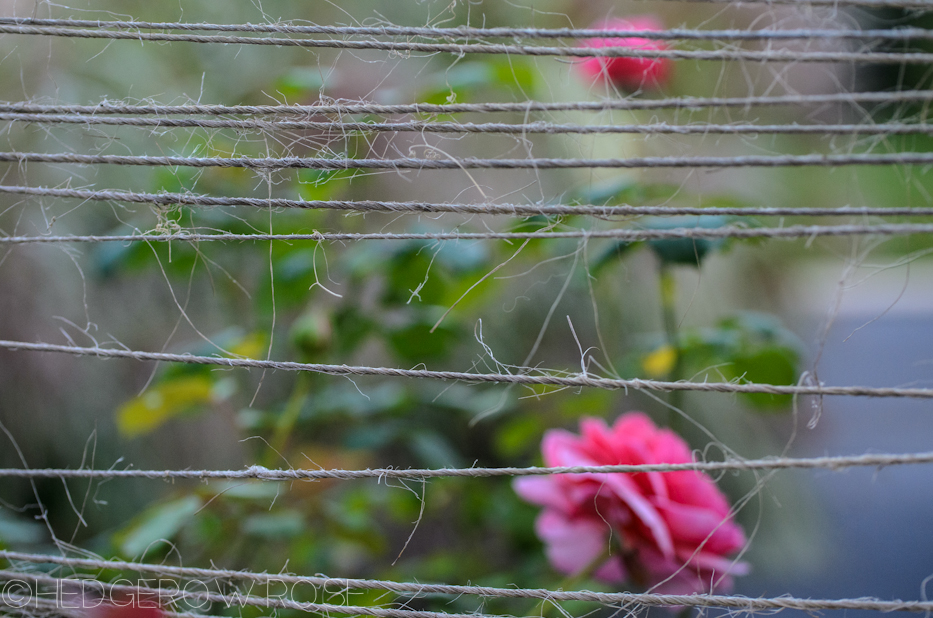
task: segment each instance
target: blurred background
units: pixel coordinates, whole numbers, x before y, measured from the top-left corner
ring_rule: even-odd
[[[608,376],[795,384],[804,372],[829,385],[930,386],[932,348],[930,238],[915,237],[623,244],[605,240],[532,241],[524,247],[499,241],[308,243],[127,243],[8,245],[0,255],[0,339],[325,363],[499,372],[531,366],[578,373],[585,349],[589,372]],[[238,469],[244,466],[331,468],[534,465],[544,431],[639,408],[677,431],[704,456],[840,455],[930,450],[933,422],[925,400],[831,398],[821,401],[777,397],[536,389],[218,369],[0,351],[0,419],[8,434],[0,453],[3,467]],[[447,479],[412,485],[359,481],[298,484],[14,481],[0,483],[0,546],[31,551],[51,550],[50,531],[34,520],[42,503],[57,538],[101,555],[218,567],[395,579],[528,587],[559,587],[564,578],[548,565],[532,525],[538,509],[517,499],[507,479]],[[927,66],[681,60],[660,88],[628,93],[582,75],[576,62],[554,57],[434,54],[267,46],[94,40],[6,34],[0,38],[0,87],[6,102],[267,105],[336,101],[460,103],[804,94],[925,89],[931,80]],[[926,168],[897,166],[644,170],[254,171],[241,169],[55,165],[2,163],[2,185],[319,200],[389,200],[443,203],[602,204],[765,207],[929,206],[933,183]],[[933,572],[933,485],[926,467],[729,475],[719,478],[751,540],[746,556],[754,573],[737,581],[737,594],[924,599],[923,583]],[[574,158],[929,151],[928,135],[518,135],[143,127],[5,122],[5,151],[197,156]],[[0,0],[0,16],[113,20],[352,25],[585,27],[600,19],[653,13],[669,28],[886,28],[929,25],[930,18],[902,11],[693,3],[544,0],[481,2],[353,0],[346,2],[71,1],[67,4]],[[438,214],[348,214],[333,210],[169,207],[0,193],[0,235],[127,234],[172,230],[258,232],[592,229],[619,226],[619,220]],[[903,103],[867,106],[831,105],[437,116],[428,120],[626,124],[925,122],[926,108]],[[865,41],[740,42],[742,49],[859,50]],[[708,217],[685,225],[784,225],[831,220]],[[412,606],[474,612],[470,599],[418,599]],[[497,600],[487,611],[529,613],[520,603]],[[632,218],[625,225],[663,227],[668,221]],[[472,285],[515,254],[515,258],[474,289]],[[712,42],[688,42],[683,49],[714,48]],[[374,593],[356,604],[388,602]]]

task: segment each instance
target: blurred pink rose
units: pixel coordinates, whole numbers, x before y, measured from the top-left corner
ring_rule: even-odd
[[[614,84],[627,90],[635,90],[645,87],[656,87],[666,82],[671,72],[672,62],[669,58],[594,57],[586,60],[579,65],[581,69],[588,77],[607,79]],[[661,22],[653,16],[643,15],[625,19],[613,18],[592,24],[591,29],[650,31],[658,31],[663,29]],[[635,37],[590,39],[583,42],[584,47],[598,48],[609,47],[622,47],[640,50],[666,50],[667,46],[664,41]]]
[[[536,532],[545,544],[550,564],[565,574],[577,574],[598,559],[601,554],[608,555],[610,537],[622,548],[594,571],[596,578],[615,583],[627,580],[663,593],[684,594],[730,590],[733,575],[746,575],[749,565],[727,558],[742,548],[747,540],[740,526],[733,522],[728,502],[707,474],[694,471],[671,472],[573,474],[518,478],[513,485],[522,499],[546,507],[536,520]],[[620,417],[610,429],[602,419],[588,418],[582,419],[580,436],[564,430],[546,431],[542,444],[544,462],[547,467],[633,464],[688,463],[692,461],[690,447],[671,430],[657,428],[645,414],[633,411]]]
[[[124,594],[111,592],[110,602],[101,602],[92,606],[86,618],[165,618],[165,613],[155,596]]]
[[[93,610],[90,614],[90,618],[164,618],[165,614],[159,607],[150,601],[132,602],[122,601],[119,605],[106,604],[101,605]]]

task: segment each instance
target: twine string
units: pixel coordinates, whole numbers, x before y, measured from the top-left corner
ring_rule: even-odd
[[[324,232],[281,234],[255,234],[182,232],[159,234],[112,235],[18,236],[0,237],[0,244],[26,244],[128,242],[193,242],[225,241],[244,242],[271,241],[306,241],[325,242],[383,240],[421,240],[444,241],[559,239],[599,238],[634,242],[665,239],[719,239],[782,238],[786,239],[872,235],[879,236],[897,236],[923,234],[933,234],[933,224],[873,224],[875,225],[795,226],[772,228],[747,228],[727,226],[718,228],[688,227],[668,229],[584,229],[556,232],[493,232],[351,233]]]
[[[778,125],[736,124],[707,124],[673,125],[668,123],[583,125],[574,123],[529,122],[525,123],[472,123],[417,121],[405,122],[366,122],[278,120],[252,120],[177,118],[104,117],[93,115],[55,115],[12,113],[0,113],[0,121],[21,122],[41,124],[68,124],[149,127],[156,128],[192,128],[276,131],[295,130],[307,130],[344,133],[355,131],[390,132],[528,134],[593,134],[696,135],[719,134],[727,135],[790,134],[813,135],[888,135],[933,134],[933,124],[913,123]]]
[[[705,472],[804,469],[828,469],[837,471],[853,467],[879,467],[928,464],[933,463],[933,452],[902,454],[873,454],[808,458],[795,458],[781,457],[752,460],[703,461],[684,463],[547,467],[490,467],[418,469],[381,468],[358,470],[336,469],[301,469],[275,470],[256,465],[240,470],[147,470],[125,469],[50,469],[0,468],[0,478],[117,479],[130,478],[168,480],[190,479],[199,480],[235,480],[290,481],[383,479],[478,478],[539,476],[561,474],[591,474],[699,471]]]
[[[116,569],[182,578],[195,578],[205,581],[248,581],[263,584],[312,585],[331,590],[364,589],[416,594],[473,595],[490,598],[530,598],[554,602],[569,601],[589,601],[615,606],[623,606],[635,604],[665,606],[720,607],[752,610],[765,609],[795,609],[807,611],[841,609],[860,609],[886,612],[895,611],[926,612],[933,609],[933,601],[886,601],[868,598],[840,599],[801,599],[788,596],[773,598],[754,598],[738,596],[697,594],[689,595],[643,594],[626,592],[604,593],[583,590],[572,591],[413,583],[363,579],[354,579],[258,573],[219,569],[208,569],[80,558],[74,558],[0,550],[0,558],[36,564],[50,564],[89,569]],[[229,597],[244,597],[240,594]],[[9,572],[18,576],[20,572]]]
[[[754,96],[742,97],[679,97],[656,99],[622,98],[596,101],[546,102],[540,101],[431,104],[427,103],[389,104],[354,102],[319,103],[312,105],[130,105],[105,100],[96,105],[42,104],[28,101],[0,103],[0,113],[57,114],[196,115],[295,115],[310,117],[319,114],[353,115],[360,114],[392,115],[409,114],[447,115],[461,113],[519,113],[580,111],[585,112],[601,112],[617,110],[635,110],[728,108],[737,107],[747,108],[763,106],[818,106],[840,104],[933,103],[933,90],[906,90],[895,92],[853,92],[813,95]]]
[[[471,383],[503,383],[533,386],[586,387],[613,390],[631,389],[666,392],[681,391],[735,393],[759,393],[777,395],[895,397],[933,399],[933,389],[888,387],[804,385],[781,385],[729,382],[672,382],[637,378],[630,379],[601,378],[590,375],[559,375],[555,373],[537,373],[515,374],[483,373],[322,364],[240,358],[202,356],[92,347],[85,347],[4,340],[0,340],[0,350],[51,352],[82,356],[182,363],[233,368],[253,368],[288,371],[303,371],[338,376],[375,376],[456,381]]]
[[[512,204],[405,202],[370,200],[294,200],[282,198],[256,198],[233,196],[214,196],[185,193],[144,193],[108,190],[101,191],[16,185],[0,185],[0,193],[45,197],[76,199],[88,201],[123,202],[168,206],[179,205],[209,208],[216,207],[249,207],[267,209],[323,209],[367,213],[378,212],[403,214],[442,213],[525,216],[543,215],[547,216],[580,215],[602,217],[710,215],[754,216],[933,216],[933,207],[853,207],[849,206],[828,208],[810,207],[714,207],[636,206],[605,206],[590,204]]]
[[[622,38],[633,37],[660,40],[771,40],[804,39],[865,39],[901,41],[906,40],[933,40],[933,31],[914,27],[902,27],[887,29],[829,29],[809,28],[742,30],[732,29],[702,30],[675,28],[662,30],[578,28],[461,27],[415,27],[391,25],[377,26],[341,26],[310,24],[278,23],[255,24],[251,23],[227,24],[172,22],[125,21],[114,20],[108,21],[90,20],[0,17],[0,24],[15,26],[148,30],[163,30],[303,34],[323,34],[337,36],[387,36],[456,39],[522,38],[529,39],[570,38],[576,39],[599,38]]]
[[[91,155],[68,153],[0,152],[0,162],[99,165],[242,168],[260,170],[305,169],[332,170],[367,169],[400,171],[409,170],[452,170],[477,169],[520,170],[613,168],[619,169],[682,168],[803,167],[829,167],[874,165],[933,165],[933,152],[903,152],[891,153],[723,156],[672,156],[617,158],[544,158],[509,159],[467,157],[463,158],[433,159],[406,157],[392,159],[378,158],[250,157],[204,157],[125,155]]]
[[[232,45],[257,45],[286,47],[370,50],[409,53],[448,53],[460,56],[467,54],[479,54],[568,58],[617,57],[682,60],[776,62],[849,62],[911,64],[928,64],[933,62],[933,54],[922,52],[827,51],[816,51],[781,49],[751,50],[720,49],[716,50],[636,49],[627,46],[585,47],[565,47],[486,43],[423,43],[411,41],[352,40],[342,39],[302,39],[279,37],[251,37],[227,35],[209,35],[65,28],[40,26],[0,24],[0,33],[92,39],[205,43]]]

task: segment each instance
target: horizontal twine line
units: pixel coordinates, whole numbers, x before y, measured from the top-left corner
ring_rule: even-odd
[[[551,239],[613,239],[634,242],[661,239],[695,239],[806,238],[863,235],[900,235],[933,234],[933,224],[878,224],[874,225],[794,226],[774,228],[753,228],[725,227],[717,228],[687,227],[667,229],[646,229],[576,230],[560,232],[491,232],[359,233],[315,232],[308,234],[253,234],[180,232],[159,234],[112,235],[18,236],[0,237],[0,244],[84,243],[107,242],[187,242],[234,241],[238,242],[263,241],[310,241],[321,242],[387,240],[427,240],[444,241]]]
[[[50,618],[86,618],[87,614],[86,609],[67,605],[69,601],[60,602],[45,598],[15,594],[7,594],[0,597],[0,607],[4,608],[7,614],[35,618],[42,616]],[[188,612],[172,611],[161,609],[159,614],[170,618],[225,618],[221,616],[214,616],[197,612]],[[510,618],[505,616],[490,616],[487,618]],[[135,590],[142,592],[149,589],[140,588]],[[88,587],[85,583],[81,587]],[[73,580],[62,580],[69,582]],[[157,589],[152,591],[158,593]]]
[[[256,37],[113,31],[0,24],[0,33],[92,39],[203,43],[312,48],[323,48],[404,52],[510,55],[527,56],[546,56],[580,58],[601,57],[662,58],[677,60],[733,60],[771,62],[855,62],[917,64],[933,63],[933,54],[920,52],[828,51],[762,50],[696,50],[636,49],[627,46],[585,47],[563,47],[481,43],[427,43],[366,40],[322,39],[296,39],[277,37]]]
[[[341,36],[402,36],[455,39],[460,38],[614,38],[633,37],[660,40],[718,40],[811,39],[818,38],[835,39],[926,40],[933,39],[933,31],[922,28],[908,27],[860,30],[846,29],[775,29],[741,30],[734,29],[702,30],[675,28],[660,30],[580,28],[452,27],[412,27],[392,25],[371,26],[302,25],[290,23],[275,23],[255,24],[251,23],[229,24],[170,22],[79,20],[73,19],[45,19],[10,17],[0,17],[0,24],[49,27],[106,28],[125,29],[312,34],[325,34]]]
[[[733,393],[760,393],[778,395],[896,397],[933,399],[933,389],[851,386],[824,386],[776,385],[752,383],[722,383],[670,382],[646,379],[618,379],[593,377],[589,375],[518,374],[475,373],[452,371],[439,371],[377,367],[319,364],[237,358],[226,358],[91,347],[68,346],[51,344],[0,340],[0,348],[15,351],[34,351],[63,353],[72,355],[130,359],[142,361],[158,361],[237,368],[256,368],[289,371],[303,371],[338,376],[374,376],[461,381],[471,383],[508,383],[535,386],[588,387],[612,390],[648,390],[666,392],[681,391]]]
[[[257,573],[242,571],[169,566],[108,560],[98,560],[74,558],[0,550],[0,558],[39,564],[45,563],[81,568],[110,570],[115,569],[183,578],[198,578],[202,580],[241,580],[264,584],[299,584],[319,586],[328,590],[366,589],[415,594],[476,595],[489,598],[531,598],[554,602],[565,601],[586,601],[606,604],[627,605],[631,604],[704,607],[728,607],[742,609],[799,609],[803,610],[862,609],[877,611],[899,611],[926,612],[933,608],[933,603],[925,601],[885,601],[869,598],[843,599],[800,599],[792,597],[756,598],[737,596],[696,594],[684,595],[645,594],[624,592],[614,593],[511,588],[415,583],[380,580],[356,579]]]
[[[275,470],[256,465],[240,470],[157,470],[42,469],[0,468],[0,478],[114,479],[119,478],[162,480],[240,480],[249,479],[272,481],[385,479],[468,478],[518,477],[563,474],[656,473],[687,471],[731,471],[809,469],[828,469],[836,471],[854,467],[884,467],[898,465],[933,464],[933,452],[903,454],[869,454],[863,455],[808,458],[766,458],[754,460],[730,460],[726,461],[599,466],[463,468],[419,469],[382,468],[359,470],[335,469],[303,469]]]
[[[126,155],[92,155],[61,153],[0,152],[0,162],[103,165],[240,168],[266,170],[299,169],[343,170],[352,169],[415,170],[514,169],[538,170],[549,169],[605,168],[726,168],[749,167],[832,167],[862,165],[933,165],[933,153],[903,152],[879,154],[857,154],[761,155],[725,157],[687,157],[581,158],[552,158],[496,159],[471,157],[443,159],[430,159],[407,157],[395,159],[366,159],[291,157],[205,157]]]
[[[839,7],[854,6],[888,8],[912,8],[929,10],[933,8],[928,0],[672,0],[676,2],[690,2],[741,5],[745,4],[752,5],[760,4],[767,5],[794,5],[804,9],[812,7],[823,6],[838,8]]]
[[[152,588],[141,586],[129,586],[95,581],[91,583],[86,580],[57,578],[43,575],[5,570],[0,570],[0,580],[22,580],[31,581],[37,584],[56,585],[62,582],[67,582],[77,587],[80,584],[93,590],[104,590],[109,592],[146,594],[148,592],[154,593],[158,601],[182,599],[207,601],[213,603],[223,603],[227,606],[243,607],[247,606],[280,609],[289,609],[322,614],[326,616],[335,613],[357,616],[372,616],[380,618],[506,618],[483,614],[452,613],[373,606],[358,606],[311,602],[300,602],[275,596],[259,596],[235,593],[230,595],[200,590],[191,591],[174,588]],[[169,616],[176,612],[166,611]],[[76,589],[75,596],[80,594]]]
[[[504,123],[473,123],[420,121],[384,123],[370,122],[271,120],[251,120],[179,118],[150,118],[85,115],[58,115],[11,113],[0,113],[0,121],[6,121],[48,124],[71,124],[171,128],[200,128],[250,130],[310,130],[341,133],[351,131],[455,133],[554,134],[701,134],[761,134],[876,135],[933,134],[933,124],[919,123],[841,124],[819,124],[807,125],[709,124],[675,125],[665,123],[584,125],[573,123],[553,123],[540,121],[516,124]]]
[[[384,201],[312,200],[307,201],[276,198],[220,197],[182,193],[139,193],[123,191],[98,191],[26,186],[0,185],[0,193],[99,201],[111,201],[154,204],[165,206],[181,205],[202,207],[241,206],[269,209],[326,209],[368,213],[375,212],[414,214],[429,212],[443,213],[524,216],[549,215],[579,215],[604,217],[629,216],[733,215],[738,216],[933,216],[933,207],[854,207],[848,206],[831,208],[791,207],[683,207],[661,206],[604,206],[588,204],[575,205],[495,204],[476,204]]]
[[[933,90],[911,90],[898,92],[863,92],[814,95],[796,95],[733,97],[681,97],[658,99],[625,98],[594,101],[553,102],[531,101],[505,103],[387,104],[356,102],[322,103],[311,105],[237,105],[233,106],[192,104],[186,105],[128,105],[106,101],[96,105],[57,105],[28,102],[14,102],[0,103],[0,112],[15,113],[70,114],[205,115],[303,115],[309,117],[318,114],[428,114],[532,112],[637,110],[660,109],[695,109],[733,107],[846,104],[862,103],[933,102]]]

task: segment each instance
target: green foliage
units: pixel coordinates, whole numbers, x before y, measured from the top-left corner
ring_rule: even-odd
[[[325,80],[320,70],[304,67],[292,67],[274,81],[275,92],[283,96],[285,100],[292,102],[298,102],[311,97],[316,98],[325,85]]]
[[[483,61],[461,61],[443,71],[438,71],[434,76],[429,87],[421,92],[418,100],[433,104],[463,102],[475,99],[480,92],[512,91],[517,90],[523,92],[534,91],[540,76],[534,66],[520,58],[491,58]]]
[[[719,321],[715,327],[685,330],[678,335],[677,353],[682,356],[684,364],[695,380],[736,380],[743,382],[783,385],[795,384],[799,375],[802,345],[794,334],[790,332],[773,316],[757,313],[745,313]],[[785,410],[791,401],[791,396],[762,394],[742,394],[743,398],[758,410]]]
[[[100,243],[93,250],[94,274],[108,281],[134,277],[172,286],[177,301],[187,309],[181,290],[203,290],[211,309],[201,322],[239,324],[236,329],[206,331],[207,339],[171,350],[199,355],[282,359],[311,363],[520,371],[491,358],[493,353],[521,359],[532,346],[542,321],[538,297],[523,305],[543,284],[567,277],[567,297],[555,311],[555,324],[567,314],[587,341],[594,341],[588,282],[556,258],[572,254],[578,243],[536,239],[526,244],[412,241],[253,243]],[[397,559],[390,577],[509,585],[558,586],[561,580],[548,564],[533,529],[537,509],[517,499],[508,479],[443,479],[426,483],[391,481],[273,483],[235,482],[192,486],[157,501],[108,539],[123,557],[166,556],[170,541],[180,555],[230,568],[301,572],[376,577]],[[542,436],[549,427],[572,424],[582,416],[616,416],[620,394],[602,391],[527,390],[490,386],[269,372],[261,376],[182,364],[161,368],[145,391],[118,407],[115,423],[124,437],[152,440],[154,430],[212,408],[227,410],[241,436],[262,438],[246,442],[247,459],[264,465],[314,468],[521,466],[537,460]],[[677,363],[695,376],[787,384],[795,381],[801,354],[792,336],[768,316],[742,315],[709,328],[679,331],[672,349],[655,357],[651,372],[670,375]],[[180,168],[153,172],[150,191],[299,198],[307,202],[360,199],[361,188],[389,188],[389,175],[367,175],[349,170],[299,170],[263,178],[245,170]],[[263,209],[166,207],[128,217],[111,233],[222,230],[235,233],[394,230],[392,220],[350,216],[310,206],[271,214]],[[432,58],[419,91],[404,94],[431,103],[525,97],[541,89],[541,72],[532,59],[491,57],[482,61],[460,60],[440,69]],[[572,204],[742,206],[730,196],[692,196],[679,187],[626,176],[572,196]],[[662,266],[701,266],[706,258],[729,247],[719,239],[658,239],[640,243],[594,241],[590,271],[610,268],[629,252],[647,245]],[[323,72],[317,67],[292,66],[272,73],[263,88],[290,102],[312,102],[349,74]],[[295,136],[288,153],[301,156],[364,156],[383,138],[361,131],[326,142],[311,133]],[[220,133],[194,137],[178,149],[189,156],[267,155],[268,142]],[[634,220],[639,229],[719,228],[731,223],[726,217],[704,216]],[[507,350],[484,349],[472,328],[492,308]],[[535,216],[508,223],[513,231],[537,231],[578,224],[582,219]],[[645,375],[644,353],[661,349],[660,337],[621,360],[620,367]],[[481,609],[462,599],[418,599],[426,608],[471,613]],[[541,350],[578,372],[578,350],[571,346]],[[786,406],[786,398],[751,395],[747,403],[762,410]],[[530,609],[515,602],[489,600],[489,612],[527,613]],[[357,605],[392,602],[383,592],[365,592],[351,599]],[[594,296],[617,284],[613,277],[599,278]],[[438,231],[428,218],[405,231]],[[523,247],[507,271],[486,277]],[[537,279],[521,279],[519,274],[534,271]]]
[[[48,537],[48,529],[37,521],[30,521],[22,517],[18,517],[4,509],[0,511],[0,547],[23,546],[34,546],[47,541]]]
[[[679,237],[651,239],[644,243],[651,249],[662,265],[686,265],[699,267],[707,256],[726,247],[726,240],[719,238],[699,238]],[[729,219],[721,216],[702,215],[694,217],[679,217],[659,219],[653,219],[638,228],[646,230],[705,229],[715,229],[724,227],[729,223]],[[593,261],[593,268],[598,271],[618,258],[622,257],[639,243],[627,241],[616,241],[599,253]]]
[[[151,552],[164,553],[167,549],[166,542],[171,542],[179,533],[183,527],[190,523],[202,505],[201,498],[190,495],[153,506],[142,513],[127,527],[114,535],[114,540],[122,555],[131,558],[143,558]]]

